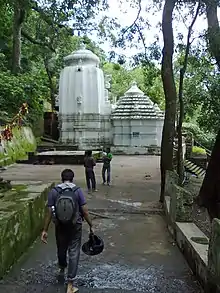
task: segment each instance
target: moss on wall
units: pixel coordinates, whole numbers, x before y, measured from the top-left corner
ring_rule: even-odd
[[[30,127],[23,127],[21,128],[14,128],[13,131],[13,137],[11,141],[2,140],[0,146],[0,165],[8,165],[16,161],[17,160],[25,158],[27,154],[27,152],[34,152],[36,149],[36,140]]]
[[[48,191],[55,184],[49,183],[50,184],[33,185],[13,186],[13,189],[4,193],[0,201],[0,248],[1,246],[0,255],[0,278],[3,277],[6,272],[19,258],[26,250],[30,244],[34,241],[39,234],[40,230],[42,227],[45,211],[45,205]]]

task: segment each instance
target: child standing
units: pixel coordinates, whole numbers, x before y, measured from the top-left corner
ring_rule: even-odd
[[[103,184],[105,184],[106,183],[106,179],[105,174],[107,170],[107,184],[109,187],[110,183],[110,180],[111,166],[112,155],[110,151],[110,148],[107,148],[106,153],[105,155],[104,153],[103,162],[102,172]]]
[[[96,165],[94,158],[92,156],[92,151],[90,150],[86,151],[85,154],[84,162],[85,172],[86,180],[88,191],[89,194],[91,192],[91,188],[92,186],[92,191],[97,191],[96,186],[96,182],[94,170],[93,170]]]

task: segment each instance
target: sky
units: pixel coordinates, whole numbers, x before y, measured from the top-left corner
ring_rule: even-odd
[[[137,7],[131,8],[128,4],[126,0],[118,1],[120,0],[110,0],[110,7],[107,13],[109,17],[117,17],[122,27],[131,25],[134,21],[137,15],[138,9]],[[157,27],[158,22],[162,22],[162,9],[159,11],[154,13],[150,12],[146,12],[146,4],[143,3],[147,3],[149,8],[151,0],[142,0],[143,5],[141,10],[143,11],[141,15],[150,22],[152,28],[144,30],[144,34],[147,45],[152,44],[155,40],[155,35],[159,35],[158,45],[162,48],[163,46],[163,40],[162,33],[159,27]],[[179,16],[179,20],[174,20],[173,26],[174,34],[175,39],[178,33],[183,33],[185,42],[186,42],[187,32],[188,32],[187,28],[190,24],[190,22],[184,24],[180,15],[184,15],[188,10],[184,10],[180,12],[178,11],[175,13]],[[204,16],[198,18],[195,24],[193,37],[195,37],[202,33],[207,27],[207,22]],[[138,52],[143,51],[143,47],[140,43],[140,49],[133,48],[129,48],[125,50],[121,49],[115,48],[114,49],[117,54],[125,54],[128,58],[134,55]],[[100,44],[101,48],[106,52],[112,51],[111,43],[107,41],[103,44]],[[91,37],[94,41],[98,42],[99,41],[96,35],[94,33]],[[100,18],[107,12],[104,12],[97,17]],[[119,3],[122,2],[122,5]]]

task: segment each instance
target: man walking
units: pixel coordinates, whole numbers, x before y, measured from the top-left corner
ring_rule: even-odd
[[[89,217],[89,214],[85,198],[81,189],[73,183],[74,173],[71,169],[65,169],[61,174],[62,183],[58,185],[49,192],[48,197],[48,211],[46,217],[43,231],[41,237],[43,243],[47,244],[48,230],[51,220],[55,223],[55,231],[57,250],[58,262],[60,270],[59,273],[59,280],[64,280],[65,269],[67,268],[67,252],[68,250],[69,259],[67,277],[68,284],[67,287],[67,293],[71,293],[78,292],[78,288],[75,287],[73,283],[77,272],[80,253],[82,232],[82,222],[84,218],[90,227],[90,232],[93,233],[92,228],[92,223]]]
[[[96,186],[96,180],[94,170],[94,166],[96,166],[96,164],[94,158],[92,156],[92,152],[93,151],[90,150],[86,151],[84,161],[85,172],[86,180],[88,191],[89,194],[91,191],[91,184],[92,186],[92,191],[97,191]]]
[[[106,153],[103,158],[102,176],[103,180],[103,184],[105,184],[106,182],[106,178],[105,176],[107,170],[107,186],[108,185],[110,185],[110,180],[111,166],[112,154],[110,152],[110,148],[107,148]]]

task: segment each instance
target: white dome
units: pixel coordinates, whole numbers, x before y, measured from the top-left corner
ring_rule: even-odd
[[[86,48],[85,44],[82,43],[79,50],[73,52],[69,55],[65,57],[64,58],[65,64],[69,66],[72,65],[79,65],[77,64],[84,65],[94,65],[98,66],[100,64],[100,60],[98,56],[96,55],[91,51],[87,49]]]

